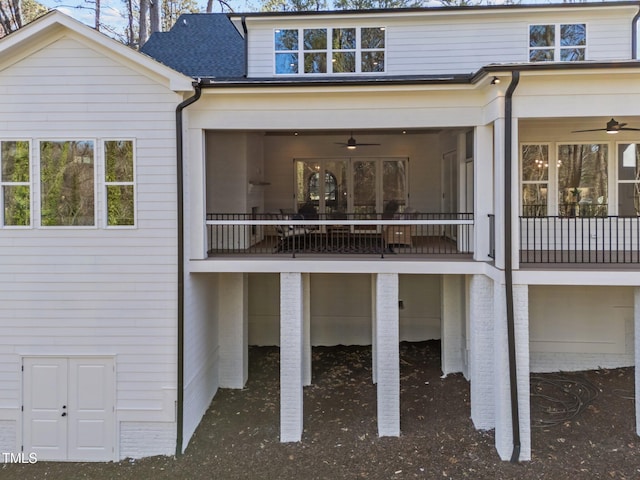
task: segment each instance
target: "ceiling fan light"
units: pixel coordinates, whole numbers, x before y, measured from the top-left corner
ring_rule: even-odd
[[[356,149],[356,145],[354,144],[349,144],[348,146],[347,144],[347,149],[351,150],[355,150]]]
[[[616,129],[607,129],[606,132],[608,134],[616,134],[620,131]]]

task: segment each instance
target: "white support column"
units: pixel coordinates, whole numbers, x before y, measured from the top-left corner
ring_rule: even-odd
[[[494,331],[495,371],[495,442],[497,451],[501,459],[510,461],[513,451],[513,436],[511,416],[511,396],[509,372],[509,361],[507,337],[507,325],[505,295],[506,290],[504,285],[495,283],[494,288],[494,309],[495,327]],[[517,378],[520,444],[520,451],[519,460],[526,461],[531,459],[530,402],[529,397],[529,346],[528,323],[528,285],[513,285],[514,305],[514,320],[516,351],[516,374]]]
[[[312,356],[311,339],[310,320],[311,316],[310,301],[311,294],[310,281],[310,274],[306,273],[302,273],[303,293],[303,338],[304,342],[303,349],[303,360],[304,364],[303,373],[303,385],[307,386],[312,384]]]
[[[280,280],[280,420],[280,442],[300,442],[303,429],[303,329],[303,319],[304,313],[303,300],[304,299],[302,273],[280,273]]]
[[[505,262],[504,255],[504,234],[499,232],[504,232],[504,205],[505,201],[504,190],[504,141],[505,131],[503,118],[499,118],[494,121],[493,127],[494,138],[493,142],[494,146],[494,166],[493,170],[494,176],[493,182],[494,188],[494,199],[493,197],[495,228],[495,256],[494,263],[497,268],[504,269]]]
[[[469,334],[470,352],[469,364],[470,382],[471,417],[475,428],[484,430],[493,429],[495,425],[494,357],[494,305],[493,282],[490,278],[483,275],[473,275],[470,280],[470,312],[469,316],[470,324]]]
[[[399,316],[398,305],[399,279],[397,274],[377,274],[376,285],[376,306],[377,390],[378,436],[400,436],[400,384],[399,351]]]
[[[221,388],[243,388],[248,378],[248,276],[245,272],[220,274],[220,283],[218,291],[219,317],[219,383]]]
[[[490,250],[489,242],[490,238],[489,219],[488,215],[493,212],[493,198],[487,192],[493,192],[493,160],[494,156],[493,147],[493,126],[489,125],[477,126],[475,130],[474,167],[474,232],[475,236],[474,249],[474,260],[481,261],[487,261]]]
[[[515,270],[519,269],[520,239],[519,217],[520,213],[520,174],[519,161],[518,118],[512,117],[512,124],[511,159],[512,160],[511,179],[512,229],[512,268]]]
[[[377,384],[377,327],[376,329],[377,318],[376,301],[377,303],[376,287],[377,277],[374,273],[371,276],[371,299],[372,303],[371,307],[372,315],[372,347],[372,383]]]
[[[441,329],[442,357],[441,361],[443,374],[446,375],[450,373],[461,372],[464,370],[464,322],[465,312],[464,277],[461,275],[442,275],[442,310]]]
[[[635,353],[635,405],[636,427],[636,432],[640,437],[640,287],[636,287],[634,290],[634,331]]]

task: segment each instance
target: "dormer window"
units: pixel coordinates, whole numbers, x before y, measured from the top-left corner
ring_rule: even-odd
[[[551,24],[549,25],[531,25],[529,28],[529,60],[532,62],[551,61],[581,61],[586,59],[586,24]]]
[[[349,27],[344,28],[282,29],[276,29],[274,33],[275,74],[331,74],[380,73],[385,71],[385,27]]]

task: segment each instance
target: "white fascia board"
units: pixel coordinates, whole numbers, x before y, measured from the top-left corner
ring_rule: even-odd
[[[89,43],[88,48],[93,48],[108,56],[124,62],[134,69],[144,72],[145,70],[153,76],[164,80],[170,89],[176,92],[187,92],[193,90],[192,79],[146,56],[56,10],[50,12],[0,40],[0,58],[7,57],[14,51],[18,52],[24,47],[23,53],[32,49],[35,44],[47,45],[66,35],[77,38]]]

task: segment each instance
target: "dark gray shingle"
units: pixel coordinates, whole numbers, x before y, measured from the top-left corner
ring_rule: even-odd
[[[141,49],[143,53],[180,72],[191,77],[209,77],[240,78],[244,77],[245,59],[244,40],[229,19],[226,14],[182,14],[170,31],[154,33]]]

